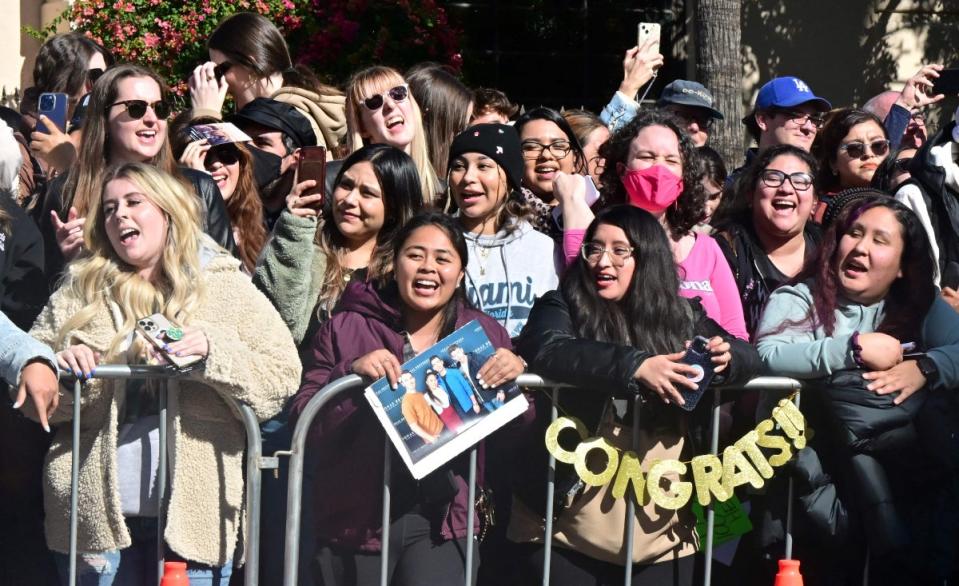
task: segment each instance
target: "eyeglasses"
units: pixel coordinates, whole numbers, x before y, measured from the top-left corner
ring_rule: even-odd
[[[87,71],[87,79],[92,86],[95,82],[104,74],[104,69],[100,68],[93,68],[88,70]]]
[[[602,174],[605,169],[605,157],[600,155],[596,155],[588,160],[588,168],[592,170],[592,172],[598,175]]]
[[[223,144],[212,147],[208,152],[205,160],[210,163],[214,161],[218,161],[224,165],[227,166],[235,164],[239,161],[239,152],[236,146],[232,144]]]
[[[614,245],[610,250],[597,243],[592,242],[583,244],[580,249],[582,258],[592,265],[598,264],[601,260],[604,254],[608,254],[611,262],[615,267],[623,266],[632,255],[634,248],[626,245]]]
[[[840,145],[838,150],[841,152],[846,152],[850,158],[858,159],[866,155],[867,149],[870,154],[881,157],[888,153],[890,144],[889,140],[884,139],[880,139],[867,144],[859,141],[856,141]]]
[[[769,187],[777,188],[783,185],[786,180],[788,179],[793,188],[798,191],[806,191],[813,185],[813,177],[807,173],[802,172],[798,172],[788,175],[781,171],[773,169],[766,169],[761,173],[760,178],[763,184]]]
[[[144,100],[124,100],[113,103],[110,107],[119,106],[124,106],[129,116],[133,119],[137,120],[144,117],[148,107],[153,109],[158,119],[165,119],[171,114],[171,108],[169,104],[161,100],[151,103],[149,103]]]
[[[775,113],[785,116],[791,122],[792,122],[798,126],[802,126],[809,122],[817,129],[821,129],[825,122],[825,115],[820,113],[812,114],[790,110],[776,110]]]
[[[222,80],[226,73],[233,67],[233,63],[229,61],[223,61],[223,62],[215,66],[213,71],[215,79],[218,81]]]
[[[895,160],[893,164],[894,170],[899,173],[908,172],[908,168],[912,158],[910,157],[908,158],[900,158]]]
[[[687,127],[692,121],[696,123],[700,130],[708,132],[712,127],[714,123],[713,117],[683,108],[671,108],[669,111],[683,122]]]
[[[407,84],[402,84],[392,88],[380,94],[373,95],[364,99],[363,103],[367,109],[374,112],[380,109],[384,104],[386,95],[395,102],[403,102],[409,97],[409,89]]]
[[[545,150],[548,150],[555,159],[563,159],[569,154],[572,149],[570,142],[563,140],[552,142],[548,146],[533,140],[526,140],[521,143],[521,147],[524,159],[531,160],[537,160]]]

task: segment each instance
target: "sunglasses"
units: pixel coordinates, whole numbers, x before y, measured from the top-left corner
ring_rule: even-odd
[[[857,141],[844,144],[839,147],[840,152],[846,152],[849,157],[854,159],[858,159],[864,156],[867,151],[871,154],[877,156],[883,156],[887,154],[891,143],[885,139],[880,139],[867,144],[862,142]]]
[[[119,106],[124,106],[129,116],[133,119],[137,120],[144,117],[148,107],[153,109],[158,119],[166,119],[171,113],[171,108],[169,104],[161,100],[151,103],[149,103],[144,100],[124,100],[113,103],[110,107]]]
[[[395,102],[403,102],[408,98],[409,92],[408,84],[402,84],[389,89],[381,94],[376,94],[364,99],[363,103],[367,109],[374,112],[380,109],[384,104],[386,95]]]
[[[95,68],[87,70],[87,79],[91,85],[95,83],[105,72],[103,68]]]
[[[228,166],[238,163],[239,159],[239,152],[236,146],[232,144],[223,144],[211,148],[206,155],[206,162],[211,163],[214,161],[218,161],[224,165]]]
[[[229,61],[224,61],[214,67],[214,76],[217,81],[222,80],[226,73],[233,67],[233,63]]]

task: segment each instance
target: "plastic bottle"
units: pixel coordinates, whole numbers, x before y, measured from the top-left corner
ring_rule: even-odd
[[[774,586],[803,586],[803,579],[799,569],[800,561],[793,559],[784,559],[779,561],[779,572],[777,573]]]
[[[186,562],[164,562],[164,574],[159,586],[189,586],[190,583],[186,573],[187,567]]]

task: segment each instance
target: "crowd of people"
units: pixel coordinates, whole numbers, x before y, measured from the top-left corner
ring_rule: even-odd
[[[464,583],[468,526],[476,530],[474,584],[537,585],[548,562],[552,584],[587,586],[620,583],[626,570],[638,585],[693,585],[704,574],[703,541],[692,506],[669,511],[644,498],[630,520],[611,486],[585,486],[573,465],[556,462],[553,510],[545,505],[549,457],[543,439],[554,407],[621,450],[635,449],[645,470],[659,460],[687,460],[709,450],[712,399],[686,405],[697,371],[683,359],[693,338],[704,337],[716,387],[737,388],[761,374],[801,379],[809,443],[761,489],[742,487],[735,493],[752,525],[714,565],[714,584],[770,584],[783,550],[791,496],[793,550],[810,585],[950,585],[959,574],[959,218],[959,125],[948,119],[934,132],[923,121],[941,65],[926,65],[898,91],[883,92],[860,107],[836,107],[795,76],[766,81],[742,125],[757,145],[732,161],[708,146],[713,123],[724,118],[708,88],[692,80],[674,80],[651,105],[641,98],[664,61],[653,42],[625,51],[623,80],[602,112],[519,107],[497,88],[467,88],[448,68],[426,62],[404,72],[376,63],[355,72],[341,90],[294,61],[280,31],[264,16],[241,12],[224,20],[208,40],[209,57],[189,78],[189,109],[174,113],[165,80],[143,64],[116,64],[109,50],[79,33],[58,34],[44,43],[20,109],[0,108],[0,369],[10,391],[0,410],[0,584],[67,584],[72,467],[79,469],[78,584],[137,585],[153,583],[158,553],[187,563],[191,585],[239,584],[244,562],[244,429],[226,397],[251,407],[262,423],[265,454],[289,448],[292,429],[312,398],[345,374],[407,385],[402,365],[469,322],[478,321],[494,349],[479,371],[483,387],[494,389],[530,372],[567,387],[557,397],[527,388],[528,411],[479,444],[477,519],[469,520],[469,454],[463,453],[419,481],[384,447],[385,431],[359,389],[338,395],[323,407],[309,431],[299,582],[319,586],[378,585],[384,536],[381,508],[385,458],[392,458],[387,582],[400,586]],[[98,365],[178,363],[180,358],[201,364],[168,383],[169,475],[162,504],[157,491],[160,416],[158,382],[97,378]],[[778,391],[722,391],[718,431],[722,448],[752,429],[785,396]],[[282,477],[264,479],[260,584],[280,583],[285,491]],[[413,431],[434,442],[440,427],[462,424],[454,375],[439,358],[428,373],[429,400],[413,406],[430,424]],[[69,113],[63,126],[38,109],[38,97],[65,94]],[[150,316],[169,323],[156,346],[141,333]],[[239,132],[212,138],[197,131],[229,123]],[[74,447],[73,402],[81,401],[80,445]],[[306,177],[305,162],[319,151],[323,173]],[[546,518],[554,519],[550,561],[543,548]],[[84,381],[80,398],[74,393],[67,374]]]

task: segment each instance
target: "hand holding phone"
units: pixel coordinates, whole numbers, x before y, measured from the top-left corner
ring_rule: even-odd
[[[183,370],[204,360],[209,350],[208,343],[194,344],[186,338],[186,329],[175,325],[161,314],[157,313],[138,320],[136,328],[138,333],[154,346],[157,352],[178,369]],[[178,346],[186,346],[182,351]]]
[[[46,92],[41,94],[38,103],[38,115],[44,115],[50,122],[54,124],[61,133],[66,132],[68,97],[65,93],[58,93]],[[50,129],[42,121],[37,123],[36,130],[43,133],[50,134]]]
[[[689,380],[697,384],[697,388],[693,390],[682,387],[678,387],[685,403],[680,407],[687,411],[693,411],[714,377],[715,372],[708,339],[701,336],[696,336],[680,361],[694,368],[696,372],[688,376]]]
[[[326,148],[319,146],[302,147],[299,151],[295,183],[300,183],[307,180],[314,180],[316,184],[301,194],[303,196],[322,195],[325,189],[326,173]],[[316,200],[315,208],[319,209],[322,205],[322,197]]]

